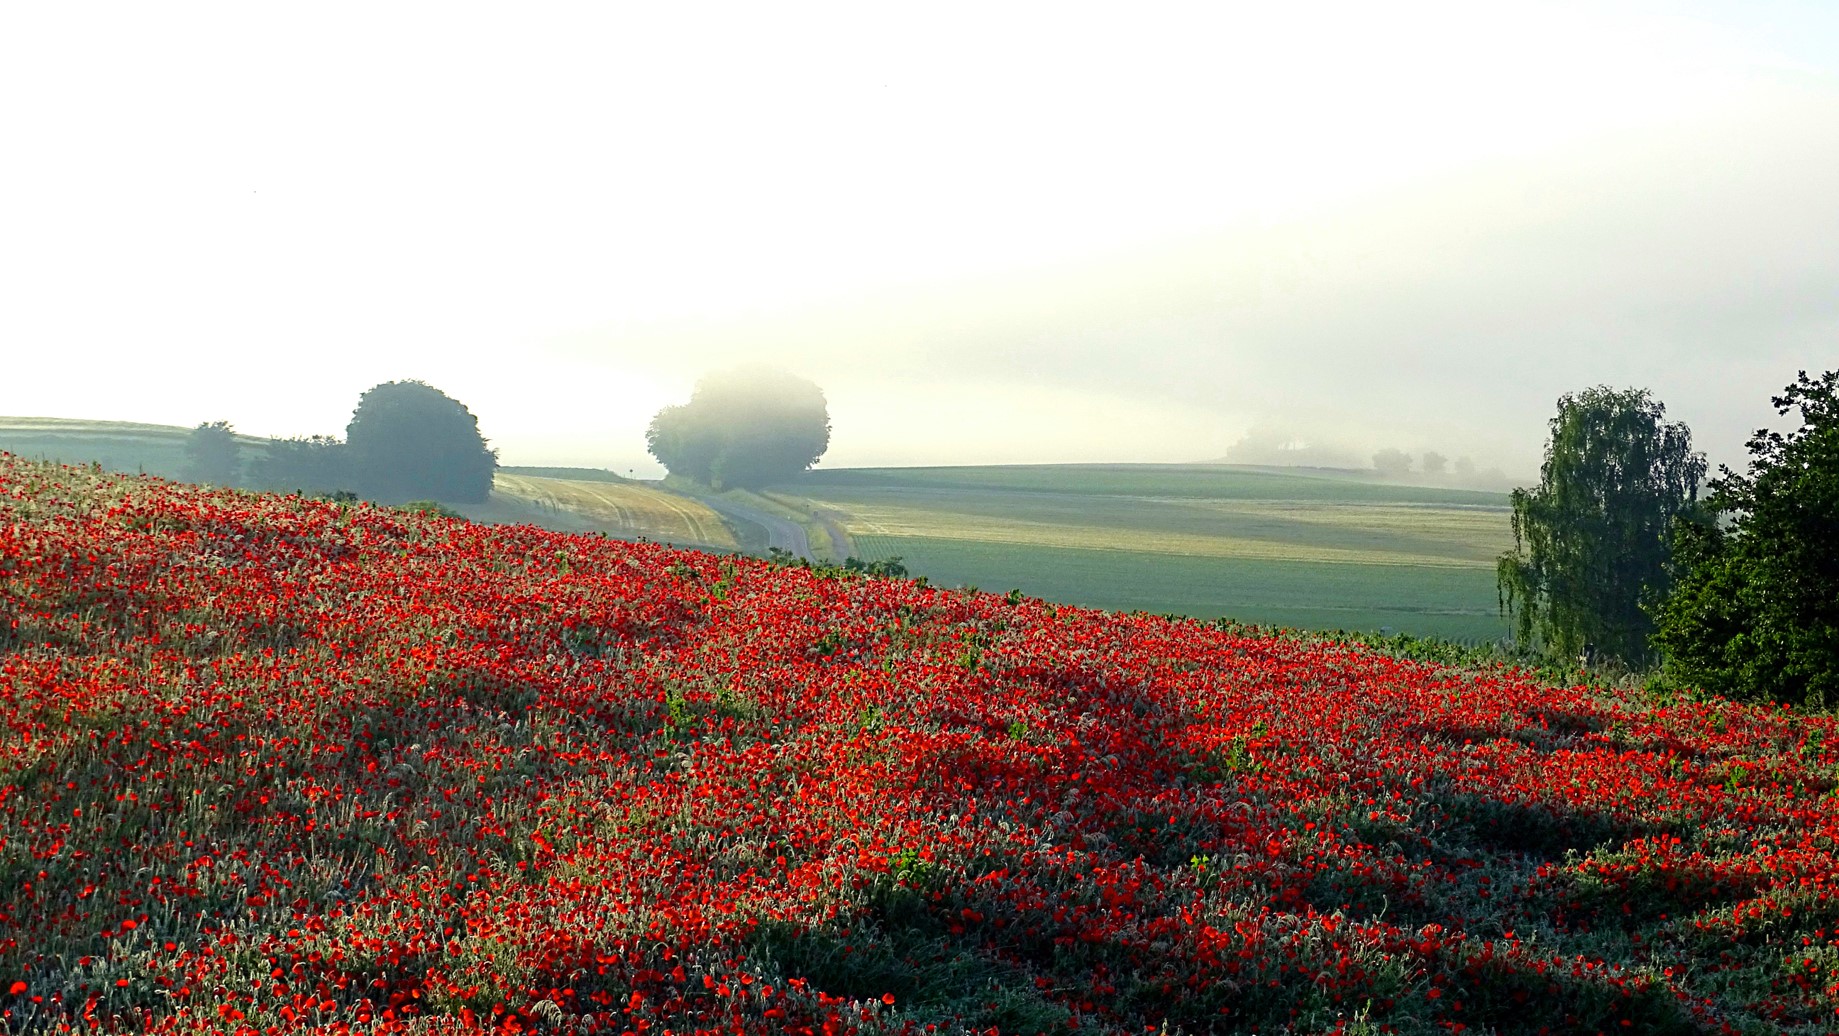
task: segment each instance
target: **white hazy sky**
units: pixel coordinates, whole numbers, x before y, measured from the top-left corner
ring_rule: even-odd
[[[250,434],[340,434],[360,391],[385,379],[422,378],[468,404],[507,463],[583,463],[649,472],[642,429],[709,369],[745,361],[783,365],[826,389],[835,429],[825,465],[1216,458],[1249,432],[1283,428],[1314,441],[1466,454],[1516,473],[1534,471],[1557,395],[1600,383],[1651,388],[1716,461],[1741,464],[1743,440],[1798,369],[1839,367],[1839,4],[1825,2],[1392,3],[1016,4],[10,4],[0,7],[0,414],[195,422],[224,418]]]

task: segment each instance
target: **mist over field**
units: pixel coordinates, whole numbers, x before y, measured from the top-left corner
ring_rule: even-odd
[[[439,3],[0,3],[0,1032],[475,1033],[1724,1033],[1832,1036],[1839,1006],[1839,3],[1834,0],[1252,0],[451,5]]]
[[[0,14],[0,95],[35,100],[0,109],[0,138],[15,156],[1,191],[1,414],[233,425],[251,435],[339,434],[365,386],[399,377],[425,379],[468,405],[507,464],[588,464],[655,476],[645,424],[712,370],[750,362],[784,368],[823,387],[835,428],[823,466],[1223,459],[1366,467],[1379,450],[1440,454],[1507,481],[1532,477],[1556,397],[1595,384],[1650,388],[1716,463],[1740,463],[1746,434],[1774,417],[1767,400],[1800,369],[1830,366],[1839,325],[1839,23],[1827,4],[1331,4],[1305,11],[1185,4],[1132,14],[944,4],[917,16],[817,5],[759,14],[553,8],[513,19],[419,8],[337,8],[296,16],[207,4],[90,18],[46,6]]]

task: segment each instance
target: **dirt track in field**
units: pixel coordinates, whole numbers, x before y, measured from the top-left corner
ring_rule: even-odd
[[[735,548],[739,545],[717,511],[699,501],[670,492],[631,482],[589,482],[500,473],[495,477],[494,490],[535,506],[569,512],[621,532],[665,542]]]

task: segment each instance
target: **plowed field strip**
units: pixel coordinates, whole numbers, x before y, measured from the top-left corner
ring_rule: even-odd
[[[638,536],[675,543],[692,543],[737,549],[738,545],[721,517],[704,504],[668,492],[633,483],[588,482],[499,473],[493,487],[502,494],[576,514]]]

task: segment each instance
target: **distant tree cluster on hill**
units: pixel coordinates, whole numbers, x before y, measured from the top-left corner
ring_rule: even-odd
[[[477,419],[464,405],[423,382],[410,380],[379,384],[363,394],[346,431],[346,449],[359,493],[369,498],[391,502],[421,499],[466,502],[483,502],[490,492],[498,459],[479,432]]]
[[[479,432],[476,417],[463,404],[421,381],[410,380],[382,383],[363,393],[342,440],[327,435],[271,439],[265,452],[253,465],[252,479],[259,487],[281,491],[332,492],[345,490],[385,503],[425,500],[448,502],[481,502],[489,495],[498,459]]]
[[[1507,476],[1500,468],[1478,469],[1472,458],[1465,456],[1452,459],[1436,450],[1425,450],[1419,457],[1395,448],[1385,448],[1371,456],[1372,469],[1381,477],[1392,481],[1415,478],[1428,483],[1496,487],[1506,482]]]
[[[191,481],[222,486],[234,485],[241,480],[240,446],[230,422],[218,420],[199,424],[190,432],[185,445],[185,477]]]
[[[1378,451],[1372,456],[1373,467],[1382,477],[1397,478],[1410,474],[1412,467],[1412,459],[1410,455],[1392,447]]]
[[[283,492],[293,490],[315,493],[349,490],[354,483],[348,468],[342,440],[332,436],[316,435],[307,437],[271,438],[264,452],[252,465],[252,479],[259,488]]]
[[[715,488],[758,488],[784,480],[812,466],[827,449],[831,429],[824,395],[815,383],[781,371],[750,368],[709,375],[697,384],[688,403],[664,407],[654,417],[647,431],[647,449],[670,473]]]
[[[1226,463],[1264,466],[1354,469],[1361,465],[1357,452],[1286,427],[1261,425],[1251,429],[1228,449],[1222,459]]]
[[[1226,463],[1282,467],[1305,467],[1371,471],[1374,475],[1389,480],[1421,479],[1430,484],[1497,488],[1505,484],[1508,477],[1498,468],[1479,469],[1471,457],[1452,458],[1434,449],[1427,449],[1417,456],[1395,447],[1383,448],[1363,458],[1357,450],[1282,426],[1257,426],[1228,449],[1222,459]]]

